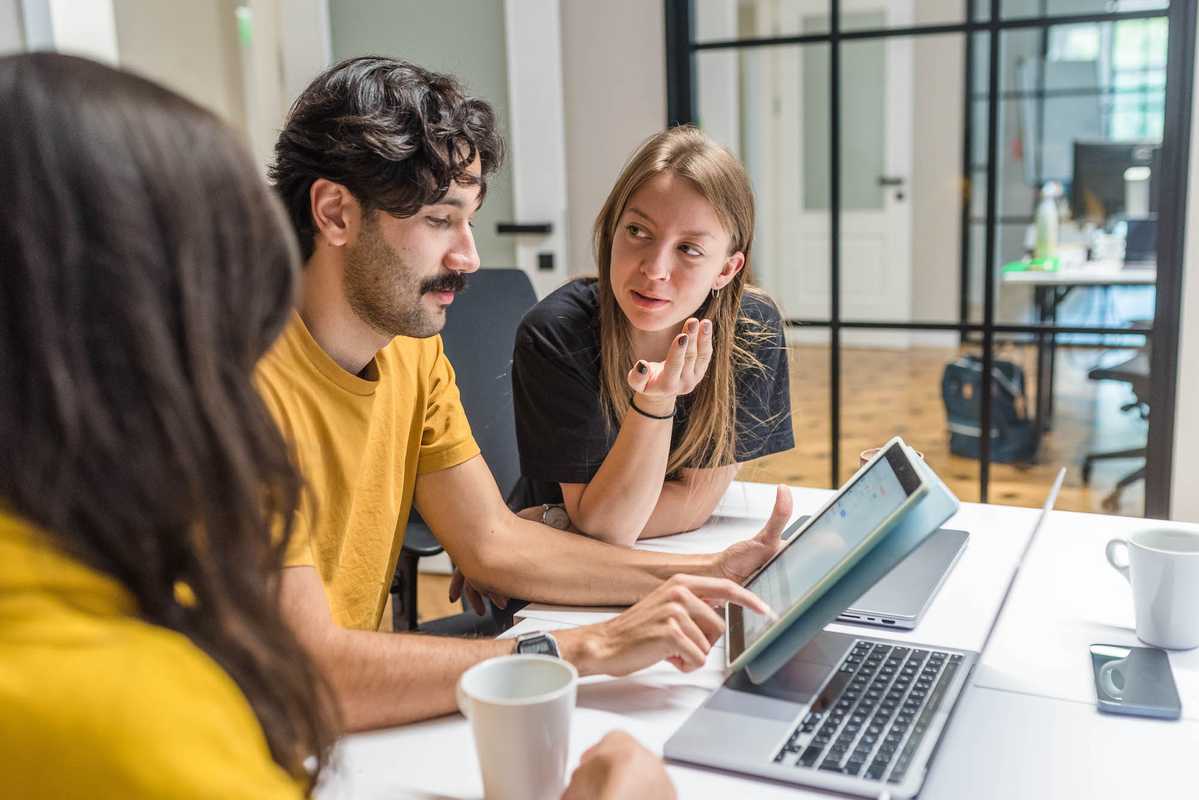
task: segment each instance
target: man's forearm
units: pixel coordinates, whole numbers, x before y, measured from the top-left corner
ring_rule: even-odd
[[[358,731],[389,727],[444,715],[457,711],[455,687],[461,675],[472,666],[488,658],[513,653],[516,645],[513,640],[475,640],[414,634],[391,634],[329,627],[315,637],[302,637],[332,688],[348,731]],[[555,633],[563,658],[575,664],[581,675],[591,674],[596,668],[592,657],[593,647],[584,629]]]
[[[711,555],[682,555],[644,552],[602,543],[575,533],[560,531],[507,513],[507,518],[490,530],[474,552],[455,560],[467,578],[478,588],[532,601],[569,605],[632,605],[674,574],[715,575],[715,557]]]
[[[468,640],[410,634],[391,634],[330,627],[323,631],[319,641],[308,641],[308,648],[331,686],[340,708],[344,725],[351,731],[388,727],[447,714],[456,710],[455,686],[462,673],[472,665],[488,658],[513,652],[514,642],[503,640]]]

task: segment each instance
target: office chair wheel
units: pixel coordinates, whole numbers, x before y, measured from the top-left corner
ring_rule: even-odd
[[[1101,502],[1101,506],[1102,510],[1108,513],[1119,513],[1121,502],[1121,491],[1117,489],[1105,496]]]

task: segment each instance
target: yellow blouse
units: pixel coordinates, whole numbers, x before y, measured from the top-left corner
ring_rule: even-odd
[[[242,692],[228,674],[184,636],[137,619],[134,599],[119,583],[59,551],[44,534],[18,518],[0,513],[0,796],[22,798],[298,798],[304,789],[272,760],[261,726]]]

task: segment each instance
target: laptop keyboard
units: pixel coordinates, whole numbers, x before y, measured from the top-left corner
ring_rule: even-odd
[[[962,662],[962,655],[935,650],[858,641],[814,702],[810,710],[773,761],[887,783],[899,783],[904,778],[938,707]]]

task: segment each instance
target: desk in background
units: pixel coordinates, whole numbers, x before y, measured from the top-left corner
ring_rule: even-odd
[[[1052,324],[1056,322],[1058,307],[1075,288],[1109,288],[1115,286],[1156,286],[1156,266],[1152,264],[1125,267],[1121,261],[1084,262],[1052,272],[1027,271],[1002,273],[1001,281],[1004,286],[1029,286],[1033,288],[1037,324]],[[1053,336],[1038,332],[1036,377],[1037,393],[1035,413],[1036,430],[1041,433],[1051,429],[1053,413],[1053,386],[1056,356]]]
[[[1147,524],[1139,519],[1053,512],[1026,562],[991,645],[958,705],[920,797],[930,800],[969,798],[1166,798],[1199,796],[1199,775],[1192,764],[1199,749],[1199,650],[1170,654],[1185,718],[1174,722],[1103,715],[1095,709],[1088,644],[1096,642],[1135,645],[1130,588],[1104,559],[1104,543]],[[469,725],[459,714],[412,725],[348,737],[339,746],[336,772],[318,793],[318,798],[479,798],[483,792]],[[908,632],[834,623],[829,630],[937,645],[978,649],[1036,517],[1037,510],[966,503],[947,526],[971,531],[968,547],[919,626]],[[686,675],[663,663],[622,679],[594,677],[581,680],[572,731],[570,770],[583,751],[612,729],[626,730],[657,753],[693,710],[723,682],[723,651],[715,647],[702,670]],[[774,497],[773,485],[733,483],[710,523],[696,532],[642,542],[639,549],[682,553],[709,552],[754,534],[767,517]],[[671,763],[668,769],[681,798],[829,798],[825,793]],[[519,615],[524,618],[508,634],[565,628],[609,618],[616,610],[529,606]],[[796,515],[813,512],[832,492],[794,488]]]

